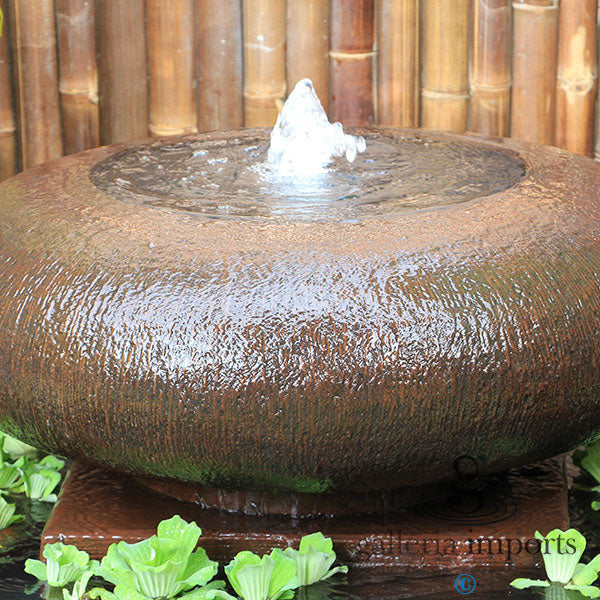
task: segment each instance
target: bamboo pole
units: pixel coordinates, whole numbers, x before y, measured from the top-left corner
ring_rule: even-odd
[[[148,132],[147,61],[146,53],[144,0],[96,0],[96,32],[98,51],[100,106],[100,133],[101,143],[106,144],[129,141],[146,137]]]
[[[588,156],[592,154],[593,145],[594,115],[597,81],[597,0],[561,0],[559,11],[559,33],[556,99],[556,145],[570,151]]]
[[[287,87],[291,91],[298,81],[306,77],[311,79],[325,110],[328,111],[329,97],[329,8],[327,0],[287,0]]]
[[[469,96],[468,69],[469,35],[469,0],[423,0],[423,38],[422,124],[425,129],[461,131],[467,129]]]
[[[510,123],[511,59],[511,0],[473,0],[473,44],[471,72],[471,130],[497,136],[509,136]]]
[[[286,0],[243,0],[244,69],[244,93],[245,123],[247,127],[274,126],[286,93],[285,54]]]
[[[194,82],[194,0],[146,0],[150,96],[149,106],[150,116],[149,130],[153,136],[164,136],[191,133],[196,131],[196,112]]]
[[[20,137],[23,168],[27,168],[61,156],[63,152],[58,91],[58,71],[57,67],[54,10],[53,0],[13,0],[10,4],[10,27],[15,70],[15,82],[18,128]]]
[[[383,125],[406,127],[417,127],[419,123],[420,85],[420,56],[419,52],[420,22],[420,0],[379,0],[378,29],[378,111],[379,123]]]
[[[374,0],[331,0],[330,35],[330,66],[331,88],[330,111],[333,120],[340,121],[345,125],[364,125],[373,124],[375,120],[375,108],[374,63],[376,52],[374,29],[375,25],[375,15]]]
[[[11,57],[10,53],[8,24],[5,20],[0,41],[0,182],[16,173],[17,167],[16,124],[11,81]],[[0,0],[0,9],[3,15],[7,15],[7,0]]]
[[[600,161],[600,109],[599,107],[598,113],[595,120],[595,138],[594,157],[596,161]],[[597,30],[600,30],[600,0],[598,0]],[[600,92],[600,85],[597,85],[598,94],[597,101],[597,106],[600,107]]]
[[[70,154],[82,151],[99,145],[99,124],[98,91],[95,36],[94,4],[92,0],[56,0],[56,16],[59,56],[59,85],[63,130],[63,140],[65,153]]]
[[[511,123],[511,137],[552,145],[555,139],[555,115],[558,19],[558,0],[514,0],[513,5],[513,77]]]
[[[242,127],[244,123],[242,45],[242,12],[239,0],[196,0],[196,37],[197,115],[198,130],[203,131],[215,129],[230,129]]]

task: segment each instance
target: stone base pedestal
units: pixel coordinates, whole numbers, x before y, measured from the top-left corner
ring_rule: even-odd
[[[536,528],[543,533],[557,527],[568,527],[566,483],[563,460],[555,459],[507,472],[479,487],[457,490],[451,498],[421,503],[414,508],[384,515],[361,517],[342,516],[298,519],[283,515],[255,516],[225,512],[170,498],[152,491],[131,479],[79,464],[73,466],[63,488],[61,496],[43,533],[42,546],[59,541],[76,545],[94,558],[101,558],[111,543],[120,540],[135,542],[151,536],[161,520],[178,514],[187,520],[195,520],[203,531],[200,542],[212,559],[227,563],[240,550],[251,550],[260,554],[268,552],[275,546],[297,545],[300,536],[319,530],[331,537],[340,560],[351,567],[384,572],[411,568],[462,571],[479,566],[503,569],[512,566],[527,569],[541,563],[538,544],[533,538]]]

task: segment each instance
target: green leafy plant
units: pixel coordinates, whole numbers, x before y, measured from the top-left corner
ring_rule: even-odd
[[[37,462],[37,468],[46,470],[47,469],[51,470],[60,471],[65,467],[65,461],[53,455],[47,455]]]
[[[0,489],[5,491],[12,490],[22,485],[22,477],[20,469],[23,467],[25,458],[21,458],[17,461],[13,463],[8,459],[9,457],[2,452],[0,452]]]
[[[56,543],[57,544],[46,545],[42,555],[46,559],[45,563],[38,560],[28,559],[25,564],[25,571],[41,581],[46,582],[52,587],[63,587],[74,582],[83,581],[88,574],[93,575],[99,564],[98,561],[92,561],[86,552],[78,550],[75,546]]]
[[[297,588],[299,584],[296,576],[297,570],[295,561],[288,557],[279,549],[274,549],[271,553],[262,557],[248,551],[241,551],[225,568],[225,572],[231,585],[237,594],[245,600],[282,600],[293,598],[294,594],[293,590]]]
[[[335,573],[347,572],[347,567],[330,568],[336,559],[331,539],[318,532],[301,538],[299,551],[289,548],[284,551],[276,548],[269,554],[261,557],[249,551],[240,552],[224,569],[237,597],[225,591],[225,581],[213,580],[218,570],[218,564],[210,560],[203,549],[197,547],[202,531],[195,523],[188,523],[177,515],[158,524],[156,535],[132,545],[123,541],[111,545],[101,563],[90,560],[88,553],[60,543],[46,546],[43,555],[46,562],[29,559],[24,570],[47,584],[49,593],[72,584],[71,589],[62,589],[62,600],[81,600],[85,597],[94,600],[238,600],[284,600],[293,598],[295,589],[328,579]],[[92,576],[101,577],[115,588],[96,587],[86,591]],[[52,457],[37,464],[42,471],[47,467],[62,468],[62,460]],[[319,597],[328,597],[328,589],[324,592]]]
[[[591,444],[583,452],[577,451],[573,457],[580,467],[592,477],[596,484],[593,486],[588,486],[578,483],[577,488],[600,495],[600,440],[597,441]],[[600,501],[596,500],[591,503],[592,510],[600,510]]]
[[[105,600],[121,600],[170,599],[176,597],[188,600],[210,599],[224,588],[224,582],[218,581],[207,584],[217,574],[218,564],[210,560],[202,548],[194,551],[201,535],[201,529],[194,523],[187,523],[179,515],[158,524],[157,534],[146,540],[133,544],[122,542],[111,545],[96,574],[115,586],[113,593],[101,587],[93,589],[90,593],[90,597]],[[202,589],[192,590],[198,587]]]
[[[325,580],[337,573],[347,573],[349,569],[345,566],[340,566],[330,569],[336,559],[336,555],[333,549],[333,543],[331,538],[327,538],[320,532],[302,537],[300,543],[299,550],[288,548],[284,550],[283,554],[296,562],[298,582],[300,586],[304,586],[313,584],[319,581]]]
[[[54,502],[58,497],[53,493],[60,482],[62,477],[60,471],[64,468],[65,462],[51,454],[39,460],[37,451],[30,446],[0,432],[0,490],[9,491],[17,493],[24,493],[31,499],[46,502]]]
[[[560,584],[567,590],[575,590],[590,598],[596,598],[600,596],[600,588],[590,585],[597,580],[600,567],[600,554],[587,564],[578,563],[586,547],[585,537],[575,529],[570,529],[566,531],[556,529],[543,536],[537,530],[534,537],[541,542],[541,550],[548,580],[538,580],[519,578],[512,581],[510,585],[518,589],[533,587],[548,587],[554,584]]]
[[[50,454],[39,461],[34,461],[24,458],[24,462],[19,469],[22,480],[22,487],[18,489],[25,492],[28,498],[44,502],[55,502],[57,499],[57,495],[53,493],[56,488],[59,484],[62,478],[60,471],[64,466],[65,462]]]
[[[82,600],[84,597],[90,580],[94,574],[94,572],[90,570],[91,571],[86,571],[79,581],[76,582],[70,592],[66,589],[62,589],[63,595],[63,600]]]
[[[52,493],[61,481],[61,474],[47,469],[38,471],[23,471],[22,473],[24,490],[27,497],[36,500],[46,502],[55,502],[57,499],[57,495]]]
[[[35,448],[25,443],[2,432],[0,432],[0,449],[14,461],[22,457],[26,457],[36,459],[40,452]]]
[[[16,509],[16,505],[8,503],[1,495],[0,497],[0,530],[3,530],[17,522],[21,521],[25,518],[21,515],[15,515]]]
[[[24,455],[19,452],[18,441],[0,432],[0,490],[5,491],[13,491],[22,486],[22,475],[20,470],[24,467],[26,459]]]

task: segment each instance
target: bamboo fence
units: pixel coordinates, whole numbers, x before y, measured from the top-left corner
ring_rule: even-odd
[[[287,87],[290,92],[299,80],[307,77],[311,79],[324,108],[328,111],[329,101],[329,66],[328,62],[329,44],[329,6],[327,0],[287,0],[287,41],[286,64]]]
[[[378,116],[380,125],[404,127],[419,127],[420,90],[420,51],[419,47],[420,35],[420,0],[379,0],[378,27],[379,52],[378,61]]]
[[[4,22],[4,35],[0,39],[0,182],[17,172],[17,149],[16,120],[13,101],[10,67],[11,60],[9,42],[8,24]],[[0,9],[6,15],[6,0],[0,0]]]
[[[23,168],[28,168],[61,156],[63,152],[58,87],[58,76],[54,6],[52,0],[12,0],[8,5],[10,20],[10,31],[15,79],[15,101]]]
[[[422,124],[424,128],[462,131],[468,128],[469,85],[468,76],[469,52],[469,0],[423,0],[423,23],[422,34],[423,56],[422,79]]]
[[[330,68],[331,80],[330,103],[331,115],[334,120],[350,125],[370,125],[375,123],[375,91],[374,87],[375,71],[375,0],[331,0],[330,17]]]
[[[471,94],[471,130],[491,135],[508,136],[510,124],[511,62],[511,0],[473,0],[473,17],[471,76],[470,86]]]
[[[145,11],[144,0],[96,0],[97,38],[99,69],[99,78],[101,142],[107,144],[127,141],[147,137],[149,130],[146,41],[145,39]]]
[[[558,23],[558,0],[514,0],[513,5],[513,73],[511,131],[511,136],[531,141],[553,145],[555,138],[555,123]]]
[[[233,129],[243,127],[244,123],[242,44],[242,12],[239,0],[196,0],[196,66],[197,88],[197,126],[199,131],[218,129]]]
[[[445,130],[469,130],[491,135],[510,136],[557,146],[600,159],[600,120],[598,116],[598,0],[287,0],[0,0],[5,19],[0,45],[0,179],[44,161],[106,143],[128,142],[146,137],[255,126],[272,127],[285,98],[299,79],[310,76],[330,118],[346,125],[378,125]]]
[[[59,88],[62,117],[64,150],[66,154],[72,154],[99,145],[98,81],[96,55],[94,5],[92,1],[70,0],[56,0],[56,14],[59,66]]]
[[[146,0],[149,82],[149,131],[154,136],[164,136],[191,133],[196,131],[196,108],[194,88],[194,0]]]
[[[597,0],[562,0],[560,5],[556,103],[556,145],[576,153],[588,155],[592,153],[597,80]]]
[[[282,106],[287,89],[285,68],[286,6],[285,0],[243,0],[243,31],[245,124],[250,127],[273,125]]]

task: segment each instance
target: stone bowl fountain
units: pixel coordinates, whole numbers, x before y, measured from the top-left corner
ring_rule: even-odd
[[[28,170],[0,186],[0,428],[46,450],[156,481],[152,486],[183,496],[190,490],[206,504],[231,509],[253,493],[269,510],[284,512],[291,502],[306,512],[383,510],[410,489],[452,479],[459,461],[468,456],[482,475],[564,452],[600,433],[600,168],[592,161],[557,149],[479,136],[364,128],[367,151],[354,162],[299,184],[288,176],[266,177],[261,166],[268,147],[268,131],[252,130],[213,133],[94,149]]]

